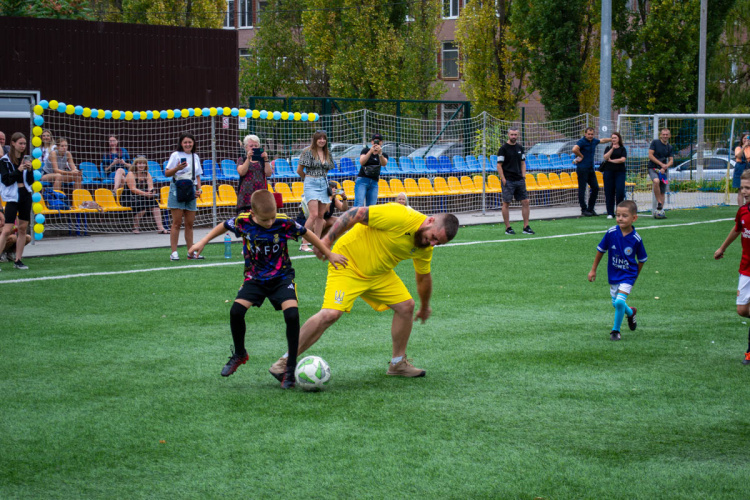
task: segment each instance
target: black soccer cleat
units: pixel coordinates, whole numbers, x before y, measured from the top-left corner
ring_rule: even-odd
[[[508,227],[507,229],[506,227],[505,234],[508,235],[514,235],[516,234],[512,227]]]
[[[281,382],[281,389],[290,389],[295,387],[295,379],[294,370],[287,370],[284,374],[283,378]]]
[[[530,227],[530,226],[527,225],[523,230],[523,234],[532,235],[536,234],[535,233]]]
[[[637,322],[636,318],[637,308],[633,307],[634,308],[631,308],[633,312],[632,316],[628,316],[627,319],[628,326],[631,331],[635,331],[637,327]]]
[[[221,376],[226,377],[230,376],[237,370],[240,365],[244,364],[248,361],[249,357],[247,352],[241,355],[234,353],[234,349],[232,347],[232,354],[229,359],[229,360],[222,370],[221,372]]]
[[[621,335],[619,331],[613,330],[612,330],[610,335],[612,341],[618,341],[621,339]]]

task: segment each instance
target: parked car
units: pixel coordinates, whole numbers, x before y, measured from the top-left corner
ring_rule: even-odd
[[[451,158],[456,155],[464,156],[464,149],[463,145],[457,142],[450,142],[446,143],[437,143],[431,146],[425,146],[417,149],[407,155],[409,158],[431,156],[437,157],[442,156],[447,156]]]
[[[397,150],[397,144],[392,142],[383,143],[383,152],[388,155],[389,158],[396,158],[399,156],[407,156],[415,150],[413,146],[402,143],[398,145],[398,153]],[[338,162],[342,158],[346,157],[358,161],[362,150],[367,145],[359,144],[355,145],[352,145],[344,150],[333,154],[334,159]]]
[[[704,158],[703,175],[703,179],[708,180],[721,180],[726,178],[727,174],[727,168],[729,167],[728,176],[732,178],[735,162],[734,160],[729,160],[725,157],[709,156]],[[669,179],[676,181],[696,179],[697,174],[696,170],[697,164],[697,159],[692,159],[668,170]]]
[[[565,154],[571,154],[573,146],[575,145],[578,139],[565,139],[565,140],[541,142],[537,143],[526,152],[527,155],[544,155],[546,156],[564,153]]]

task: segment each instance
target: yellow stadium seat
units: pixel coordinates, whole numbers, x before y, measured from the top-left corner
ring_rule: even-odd
[[[564,188],[558,175],[558,174],[553,172],[548,174],[548,178],[552,189],[564,189]]]
[[[474,194],[482,192],[481,183],[478,192],[474,183],[470,177],[466,176],[462,176],[460,180],[461,187],[465,193],[469,194],[470,193]]]
[[[418,186],[423,196],[428,196],[435,195],[436,193],[429,179],[423,177],[418,179]]]
[[[456,194],[454,195],[462,194],[466,194],[463,189],[459,180],[459,179],[453,176],[449,176],[447,180],[449,190],[449,194]]]
[[[474,188],[478,194],[483,192],[483,189],[486,193],[487,192],[487,188],[485,184],[484,179],[481,175],[475,175],[473,178],[473,182]]]
[[[85,189],[75,189],[72,194],[72,208],[76,209],[81,212],[85,213],[92,212],[96,213],[98,211],[95,209],[85,209],[80,206],[85,202],[94,202],[94,201],[89,191]]]
[[[355,182],[351,180],[344,180],[343,183],[343,188],[348,199],[352,200],[353,201],[355,197]]]
[[[162,186],[160,190],[160,195],[159,208],[162,209],[167,209],[168,207],[168,199],[170,187],[169,185],[165,186]]]
[[[412,178],[406,178],[404,181],[404,190],[408,197],[424,196],[420,189],[418,185],[416,180]]]
[[[573,183],[574,183],[575,187],[578,187],[578,179],[577,172],[573,171],[575,172],[571,172],[570,176]]]
[[[406,193],[405,187],[401,180],[396,178],[392,178],[389,182],[391,192],[394,198],[400,193]]]
[[[540,188],[537,184],[536,180],[532,174],[528,173],[526,175],[526,187],[527,191],[536,191],[540,190]]]
[[[502,193],[502,183],[497,175],[492,174],[487,177],[487,187],[486,189],[488,193]]]
[[[220,184],[218,190],[218,195],[221,201],[216,204],[219,206],[236,206],[237,202],[237,195],[235,191],[233,186],[228,184]]]
[[[202,193],[197,201],[197,207],[200,208],[213,207],[213,197],[214,193],[213,186],[205,184],[201,186]]]
[[[102,208],[104,212],[120,212],[131,211],[130,207],[124,207],[118,204],[111,190],[100,188],[95,190],[95,200]]]
[[[566,189],[570,189],[577,188],[577,184],[574,184],[572,179],[570,175],[566,172],[562,172],[560,175],[560,180],[562,187]]]
[[[604,187],[603,178],[603,173],[599,171],[595,171],[596,179],[597,177],[597,182],[599,187],[602,188]]]
[[[379,179],[378,184],[378,198],[391,198],[396,195],[392,194],[388,184],[384,179]]]
[[[296,181],[292,183],[292,191],[289,198],[283,194],[284,201],[285,203],[289,202],[290,203],[300,203],[302,199],[304,192],[304,186],[303,182]]]
[[[275,192],[281,193],[283,198],[285,202],[290,200],[293,197],[292,192],[288,184],[284,182],[277,182],[275,185]]]
[[[552,189],[552,187],[545,173],[539,173],[536,178],[537,184],[540,190],[548,190]]]
[[[434,177],[433,183],[434,181],[434,193],[438,195],[445,195],[452,194],[447,182],[443,177]]]

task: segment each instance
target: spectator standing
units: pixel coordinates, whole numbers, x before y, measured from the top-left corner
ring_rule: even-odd
[[[165,176],[173,178],[169,188],[168,207],[171,211],[172,223],[170,234],[171,251],[170,260],[175,261],[179,260],[177,249],[180,231],[184,219],[186,245],[189,250],[193,245],[193,229],[195,217],[197,210],[197,199],[201,193],[201,182],[200,178],[202,171],[200,160],[195,151],[197,146],[193,134],[184,131],[179,137],[177,150],[172,153],[165,169]],[[192,180],[195,187],[195,198],[187,202],[178,201],[176,184],[177,180]],[[205,259],[197,252],[192,254],[188,252],[187,259]]]
[[[148,170],[148,161],[146,157],[142,156],[137,156],[133,163],[133,167],[127,175],[125,179],[125,183],[121,198],[121,205],[131,208],[134,213],[133,233],[140,233],[140,222],[147,210],[151,210],[159,234],[169,234],[169,230],[165,229],[162,222],[161,212],[157,200],[157,193],[154,189],[153,180]]]
[[[585,129],[584,136],[573,146],[572,151],[575,156],[573,160],[576,165],[576,172],[578,179],[578,198],[582,216],[596,216],[595,206],[598,195],[599,187],[594,168],[595,151],[598,144],[611,142],[611,138],[598,139],[594,137],[595,131],[593,127],[589,127]],[[590,191],[587,205],[585,196],[587,183]]]
[[[268,189],[268,185],[267,178],[273,175],[274,169],[270,162],[268,162],[268,154],[260,147],[260,138],[256,135],[247,135],[244,139],[242,143],[245,154],[240,157],[238,161],[237,171],[240,176],[237,203],[237,212],[239,213],[250,209],[250,201],[253,193],[260,189]]]
[[[387,165],[388,161],[388,155],[382,152],[382,148],[381,143],[383,139],[379,133],[375,133],[371,139],[371,146],[367,146],[360,152],[360,169],[355,184],[355,194],[354,207],[377,205],[379,176],[382,167]]]
[[[68,149],[70,144],[66,138],[60,138],[56,149],[51,152],[48,160],[45,164],[45,168],[49,165],[49,172],[57,176],[54,182],[53,189],[61,189],[63,182],[70,182],[74,183],[74,189],[82,189],[82,173],[76,166],[71,153]]]
[[[115,172],[114,183],[114,189],[115,191],[123,185],[125,176],[132,165],[130,163],[131,159],[126,149],[119,146],[118,138],[114,135],[108,137],[108,150],[103,157],[102,166],[103,164],[103,173],[106,178],[113,171]]]
[[[738,196],[737,198],[738,206],[741,206],[745,204],[744,197],[740,191],[742,174],[747,167],[747,163],[750,158],[750,133],[746,132],[742,134],[739,144],[735,149],[735,160],[736,162],[734,167],[732,187],[738,190]]]
[[[5,132],[0,131],[0,157],[1,157],[7,154],[10,150],[10,146],[6,145],[6,137],[4,133]]]
[[[17,223],[16,226],[11,234],[7,238],[4,249],[0,249],[0,262],[6,262],[15,261],[16,256],[15,249],[17,238],[18,228],[17,230]],[[5,223],[4,212],[0,206],[0,228],[2,228]],[[25,239],[25,245],[28,245],[31,241],[31,235],[27,233]]]
[[[657,202],[657,206],[653,216],[660,219],[666,218],[663,208],[664,206],[666,189],[668,181],[668,170],[673,164],[673,149],[669,141],[671,137],[670,129],[664,128],[660,130],[659,139],[653,140],[649,148],[649,156],[648,173],[652,183],[653,192]]]
[[[502,212],[504,223],[506,227],[505,234],[514,236],[515,232],[511,226],[509,216],[509,207],[513,199],[520,202],[522,214],[524,234],[535,234],[529,225],[530,205],[527,192],[525,179],[526,173],[526,166],[524,149],[518,142],[519,130],[511,127],[508,131],[508,140],[498,150],[497,170],[502,184]]]
[[[31,185],[34,181],[30,155],[24,156],[28,144],[24,133],[16,132],[11,137],[10,152],[0,159],[0,196],[6,203],[5,222],[0,233],[0,249],[4,249],[9,237],[17,227],[16,256],[14,267],[21,270],[29,269],[22,261],[23,251],[25,246],[32,206],[32,190]],[[18,225],[14,224],[18,218]]]
[[[327,172],[336,166],[331,156],[326,132],[318,129],[313,136],[310,146],[301,152],[297,172],[304,184],[304,197],[307,202],[309,214],[304,228],[311,231],[319,238],[325,225],[324,215],[327,211],[330,200],[328,189]],[[307,244],[303,243],[299,249],[305,251],[312,251]]]
[[[603,162],[600,168],[603,174],[604,191],[607,214],[607,219],[613,219],[615,216],[615,207],[619,205],[625,198],[626,167],[625,165],[627,154],[626,148],[623,144],[622,137],[619,132],[613,132],[611,136],[611,145],[606,148],[604,153]]]

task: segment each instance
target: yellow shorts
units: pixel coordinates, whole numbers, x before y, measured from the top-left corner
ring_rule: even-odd
[[[330,266],[328,272],[324,300],[322,308],[350,312],[357,297],[361,297],[366,302],[376,311],[385,311],[392,305],[413,299],[408,290],[394,270],[379,276],[370,278],[363,278],[347,268],[337,270]]]

